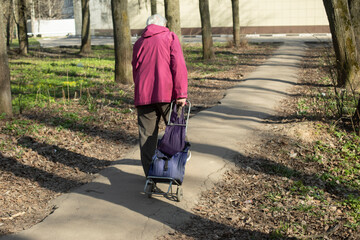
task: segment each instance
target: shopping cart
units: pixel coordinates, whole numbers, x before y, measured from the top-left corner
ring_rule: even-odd
[[[185,171],[185,167],[186,163],[191,157],[190,147],[190,143],[186,142],[183,150],[171,156],[166,155],[158,149],[156,149],[152,161],[145,185],[144,190],[145,194],[150,198],[154,195],[162,195],[172,200],[176,200],[180,202],[183,196],[183,191],[181,186],[183,181]],[[185,127],[185,132],[187,132],[187,127],[190,114],[191,104],[187,99],[186,110],[185,124],[176,124],[171,122],[170,117],[169,118],[167,125],[177,125]],[[166,192],[162,191],[157,185],[158,183],[169,184],[168,188]],[[170,106],[170,111],[169,116],[171,116],[171,111],[173,110],[173,106],[174,102],[172,102]],[[173,186],[176,186],[176,192],[173,191]]]

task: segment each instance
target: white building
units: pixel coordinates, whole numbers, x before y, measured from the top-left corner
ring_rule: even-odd
[[[288,34],[309,33],[329,33],[328,22],[322,0],[240,0],[240,18],[241,32],[245,34],[275,34],[284,33]],[[111,0],[90,0],[91,30],[93,35],[112,35]],[[232,34],[232,15],[231,0],[209,0],[210,8],[211,22],[214,34]],[[201,26],[198,0],[180,0],[180,10],[182,31],[183,35],[197,35],[201,33]],[[139,34],[145,26],[146,19],[150,14],[150,0],[141,0],[139,6],[139,0],[128,0],[128,10],[130,18],[130,26],[132,30],[132,34]],[[81,31],[81,7],[80,0],[74,0],[74,13],[76,29],[76,35],[80,35]],[[158,0],[157,5],[158,13],[164,15],[164,0]]]
[[[63,0],[63,4],[60,19],[44,19],[36,18],[32,20],[28,20],[27,24],[28,34],[37,36],[39,35],[45,37],[58,36],[62,36],[75,35],[75,24],[74,15],[73,0]]]

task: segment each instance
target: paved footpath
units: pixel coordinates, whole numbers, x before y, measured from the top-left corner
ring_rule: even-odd
[[[184,198],[180,203],[169,200],[161,196],[148,199],[143,193],[145,181],[139,159],[139,152],[137,147],[128,153],[125,159],[118,160],[115,164],[100,172],[94,181],[56,199],[55,203],[58,208],[42,222],[29,229],[16,234],[0,238],[2,240],[70,240],[89,240],[144,239],[153,239],[172,231],[174,227],[189,219],[193,215],[190,210],[197,202],[201,191],[211,187],[214,183],[220,179],[224,171],[234,166],[232,162],[234,156],[243,153],[242,144],[255,137],[261,132],[264,118],[275,114],[274,108],[278,105],[280,100],[288,95],[287,90],[296,84],[298,67],[306,47],[304,42],[287,42],[277,50],[272,57],[245,78],[237,87],[230,89],[219,105],[199,113],[190,120],[188,132],[189,139],[192,144],[192,157],[186,166],[186,171],[183,186]]]

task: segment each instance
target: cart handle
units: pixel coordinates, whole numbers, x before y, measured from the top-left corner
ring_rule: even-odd
[[[167,125],[179,126],[183,126],[187,127],[185,129],[185,133],[187,133],[188,122],[190,114],[191,106],[191,102],[187,99],[186,101],[186,105],[188,105],[188,109],[186,119],[186,124],[181,124],[171,123],[170,120],[171,113],[173,109],[173,105],[175,102],[175,100],[172,101],[170,105],[170,109],[168,121]]]

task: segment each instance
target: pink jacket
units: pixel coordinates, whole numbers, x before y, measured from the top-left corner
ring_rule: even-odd
[[[133,77],[135,85],[134,102],[135,106],[153,104],[153,103],[170,102],[173,100],[180,98],[187,98],[187,88],[188,84],[187,75],[187,70],[180,43],[178,38],[175,33],[170,32],[168,28],[152,24],[145,28],[140,39],[138,39],[133,48],[133,57],[132,61],[133,71]]]

